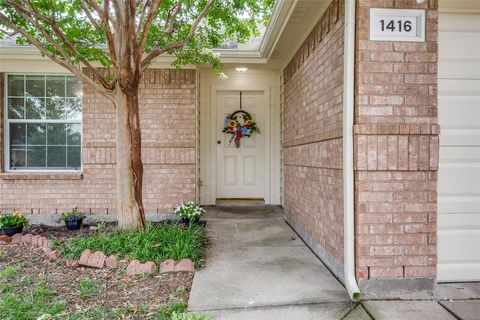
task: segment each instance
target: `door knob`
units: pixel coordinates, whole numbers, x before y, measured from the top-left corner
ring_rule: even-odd
[[[221,140],[217,140],[217,144],[221,144]]]

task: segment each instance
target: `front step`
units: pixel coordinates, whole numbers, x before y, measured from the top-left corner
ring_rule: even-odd
[[[256,198],[220,198],[216,200],[216,206],[225,207],[246,207],[259,206],[263,206],[265,205],[265,201],[264,199]]]

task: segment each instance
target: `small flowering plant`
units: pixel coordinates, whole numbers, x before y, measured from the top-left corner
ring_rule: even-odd
[[[27,218],[19,211],[18,210],[14,210],[11,214],[0,214],[0,229],[4,229],[17,227],[24,226],[22,227],[27,227],[29,226],[29,222]]]
[[[198,222],[200,218],[205,214],[205,210],[197,205],[193,202],[186,202],[184,203],[183,203],[179,206],[175,208],[174,213],[179,216],[182,220],[187,221],[190,223]]]
[[[86,217],[85,213],[82,212],[77,209],[79,208],[73,208],[72,210],[62,213],[61,217],[60,217],[59,221],[75,221],[82,220]]]

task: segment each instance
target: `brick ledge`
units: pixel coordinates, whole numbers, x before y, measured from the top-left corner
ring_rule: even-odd
[[[59,180],[79,180],[83,179],[83,173],[78,172],[54,173],[47,173],[43,172],[39,173],[29,172],[8,172],[6,173],[0,173],[0,180]]]

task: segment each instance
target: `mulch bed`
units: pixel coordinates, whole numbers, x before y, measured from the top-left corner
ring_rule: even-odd
[[[67,267],[63,261],[51,262],[43,255],[41,249],[23,244],[1,246],[3,252],[0,256],[0,271],[7,266],[13,266],[18,268],[17,275],[13,280],[7,282],[16,286],[24,286],[26,278],[32,279],[32,288],[41,281],[45,281],[48,285],[57,295],[58,300],[63,300],[67,302],[69,311],[80,310],[101,307],[113,310],[126,307],[135,309],[140,306],[146,306],[152,310],[172,300],[187,302],[194,274],[186,273],[157,274],[146,276],[127,277],[124,269],[95,269],[79,267]],[[83,279],[95,279],[101,282],[101,292],[97,295],[84,299],[80,299],[79,281]],[[0,283],[7,283],[4,279],[0,279]]]
[[[94,269],[86,267],[66,267],[64,258],[52,263],[43,253],[41,249],[33,246],[22,244],[0,245],[0,271],[7,266],[12,266],[18,268],[16,279],[5,280],[0,278],[0,284],[10,284],[16,286],[22,286],[26,289],[36,287],[41,281],[45,281],[50,289],[56,293],[56,299],[68,302],[67,311],[85,310],[102,307],[111,310],[126,308],[134,310],[138,307],[146,307],[150,310],[154,310],[167,303],[183,301],[187,303],[193,279],[193,274],[182,272],[129,277],[126,273],[126,264],[118,268],[108,269]],[[70,231],[65,226],[31,225],[23,234],[29,233],[62,240],[76,236],[87,236],[95,232],[95,224],[85,224],[80,230]],[[93,297],[80,299],[79,283],[83,279],[95,279],[101,282],[101,292]],[[107,230],[116,228],[116,223],[110,223],[105,226]],[[25,279],[33,279],[32,283],[25,288]]]
[[[49,238],[55,238],[64,239],[77,236],[88,236],[96,231],[96,224],[85,224],[78,230],[68,230],[63,224],[58,226],[52,226],[41,224],[33,224],[26,230],[22,233],[25,234],[30,233],[34,235],[40,235]],[[113,228],[117,225],[114,223],[105,224],[107,228]]]

